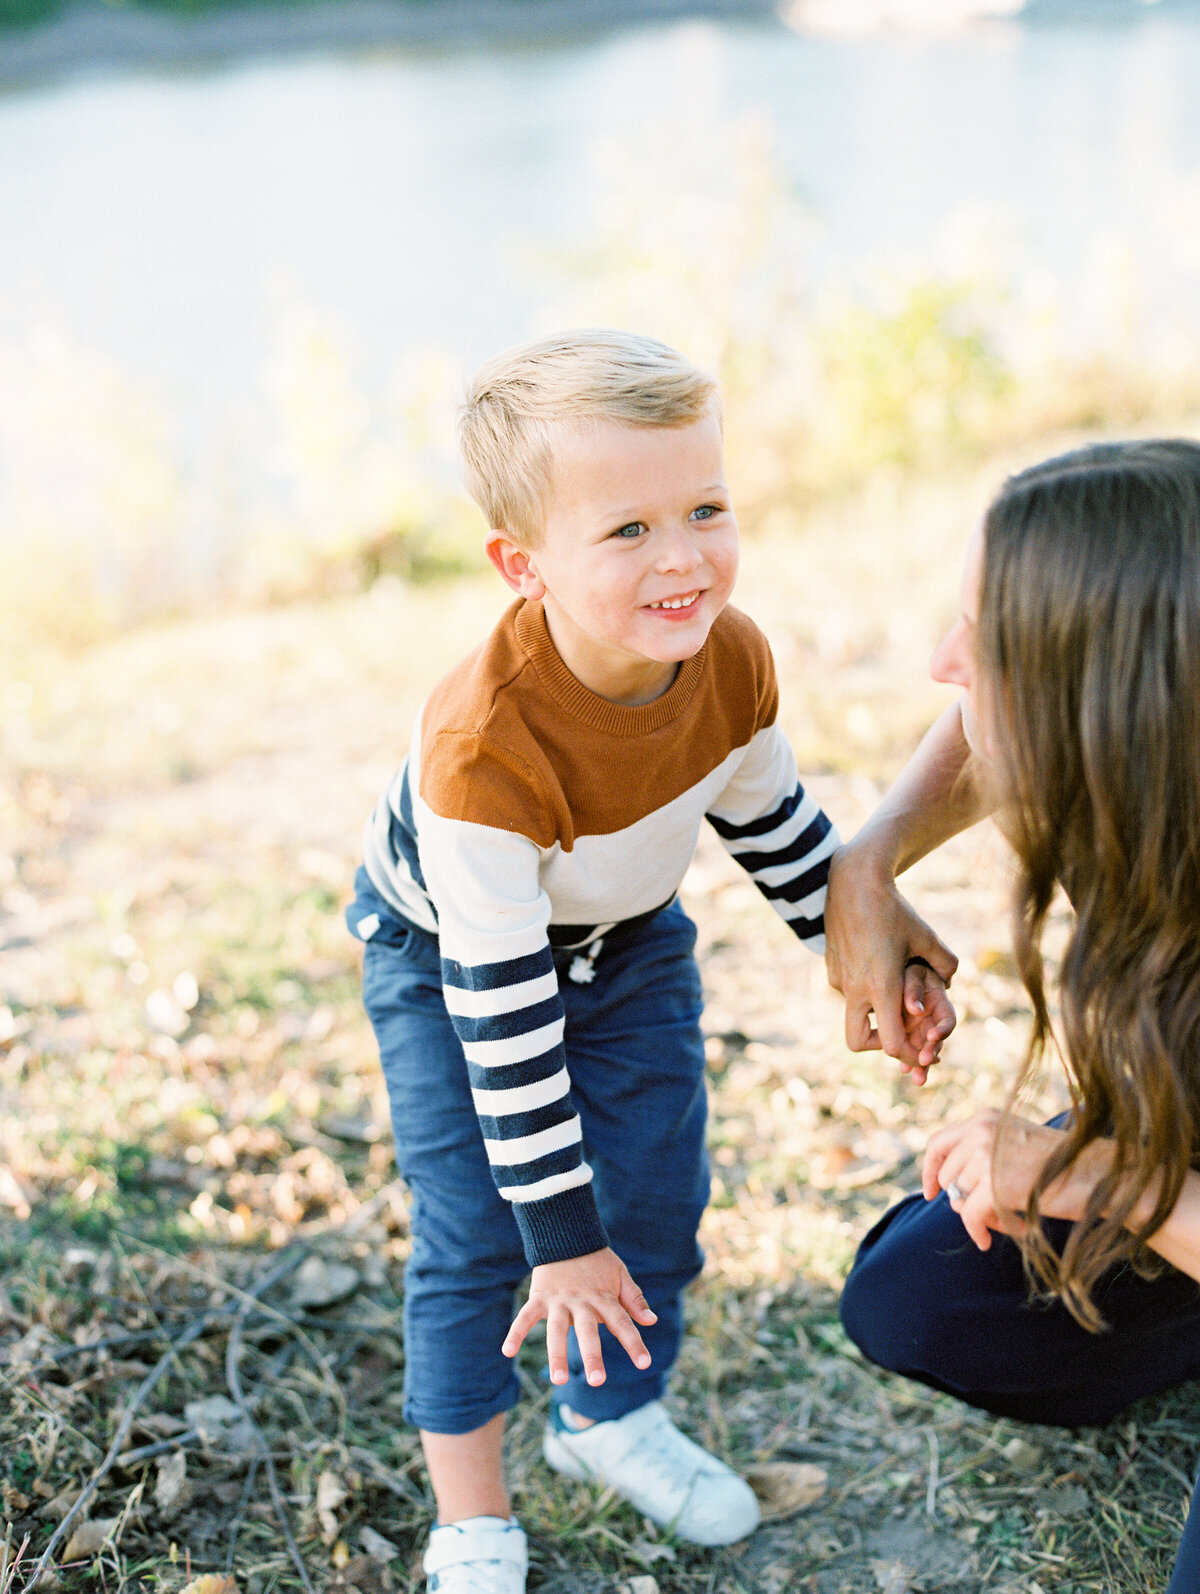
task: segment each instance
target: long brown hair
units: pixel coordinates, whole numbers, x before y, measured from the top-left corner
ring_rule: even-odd
[[[1022,1242],[1027,1269],[1091,1329],[1103,1325],[1091,1295],[1102,1272],[1121,1259],[1152,1267],[1144,1241],[1166,1218],[1200,1149],[1200,443],[1171,440],[1098,445],[1051,460],[1010,479],[986,515],[976,661],[996,752],[1005,826],[1019,859],[1014,938],[1017,964],[1032,1001],[1035,1022],[1018,1089],[1032,1077],[1053,1037],[1041,941],[1057,886],[1067,891],[1075,921],[1061,965],[1061,1050],[1071,1084],[1073,1110],[1064,1141],[1039,1176]],[[1116,1158],[1059,1255],[1038,1219],[1038,1196],[1099,1136],[1116,1140]],[[1139,1230],[1123,1225],[1150,1188],[1157,1192],[1152,1215]]]

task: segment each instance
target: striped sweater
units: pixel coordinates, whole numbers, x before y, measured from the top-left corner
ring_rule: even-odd
[[[776,723],[777,691],[770,648],[751,620],[729,607],[718,617],[701,652],[682,664],[669,691],[649,704],[627,707],[596,696],[571,675],[551,643],[540,603],[511,605],[489,638],[434,690],[421,711],[408,757],[381,798],[366,828],[364,866],[378,893],[398,915],[439,936],[445,1003],[464,1050],[487,1153],[500,1194],[511,1201],[531,1266],[590,1252],[605,1245],[571,1094],[563,1009],[553,955],[555,948],[580,947],[572,977],[590,978],[589,947],[617,926],[650,914],[672,901],[689,864],[703,817],[799,937],[818,951],[823,947],[823,906],[828,863],[838,839],[828,819],[799,784],[792,752]],[[362,940],[378,932],[379,917],[370,914],[356,924]]]

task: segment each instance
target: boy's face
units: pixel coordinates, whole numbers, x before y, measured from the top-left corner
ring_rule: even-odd
[[[604,421],[558,427],[553,446],[553,482],[538,546],[524,553],[498,532],[489,539],[489,553],[511,586],[528,598],[543,600],[550,633],[562,660],[579,680],[599,695],[624,704],[652,701],[671,685],[679,663],[697,653],[733,590],[738,560],[738,532],[725,479],[721,431],[715,415],[681,426],[636,426]],[[499,558],[495,540],[507,541],[511,565]]]

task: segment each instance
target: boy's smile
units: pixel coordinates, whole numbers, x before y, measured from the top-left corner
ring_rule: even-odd
[[[553,471],[539,544],[525,553],[503,532],[492,532],[488,553],[509,584],[525,598],[543,600],[549,631],[561,658],[577,679],[597,694],[627,705],[651,701],[670,688],[680,662],[698,652],[732,591],[739,561],[737,526],[725,480],[721,434],[715,415],[681,426],[643,426],[604,421],[556,425],[553,430]]]

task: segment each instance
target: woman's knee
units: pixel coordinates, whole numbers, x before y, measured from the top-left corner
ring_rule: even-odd
[[[893,1208],[864,1239],[844,1288],[839,1311],[847,1334],[868,1358],[880,1366],[963,1392],[992,1388],[996,1377],[996,1337],[1010,1331],[1012,1313],[1023,1310],[1026,1294],[1019,1258],[977,1252],[948,1204],[927,1204],[917,1195]]]

